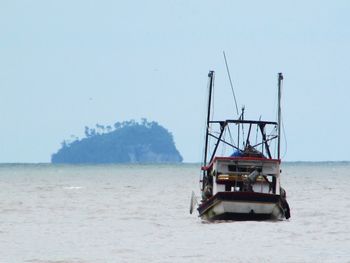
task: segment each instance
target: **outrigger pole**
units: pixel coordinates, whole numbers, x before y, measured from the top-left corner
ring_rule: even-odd
[[[278,73],[278,159],[280,159],[280,146],[281,128],[281,92],[283,77],[282,73]]]
[[[213,85],[214,77],[214,71],[209,71],[208,78],[209,76],[209,89],[208,104],[207,115],[206,132],[205,146],[204,159],[204,164],[202,165],[206,166],[207,164],[207,159],[208,141],[209,133],[210,117],[211,101]]]

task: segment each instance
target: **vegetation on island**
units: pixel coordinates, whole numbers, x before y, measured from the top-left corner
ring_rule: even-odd
[[[182,162],[182,157],[177,149],[176,149],[172,134],[166,129],[154,121],[150,122],[143,118],[141,122],[132,121],[117,122],[112,126],[108,125],[106,126],[97,124],[95,128],[85,127],[85,138],[82,139],[76,138],[72,141],[63,141],[61,147],[58,152],[53,154],[51,158],[51,163],[69,163],[73,164],[86,163],[98,164],[99,163],[175,163]]]

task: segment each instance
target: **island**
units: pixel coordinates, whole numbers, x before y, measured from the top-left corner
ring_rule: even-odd
[[[172,134],[166,129],[154,121],[150,122],[143,118],[141,122],[131,121],[118,122],[111,126],[105,126],[97,124],[95,128],[85,127],[85,137],[81,139],[77,138],[71,141],[63,141],[60,149],[51,156],[51,163],[82,164],[98,164],[121,163],[180,163],[183,159],[179,152],[176,148]]]

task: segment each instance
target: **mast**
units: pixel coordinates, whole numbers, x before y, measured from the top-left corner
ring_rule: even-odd
[[[206,132],[205,145],[204,160],[204,164],[202,165],[206,166],[207,164],[207,154],[208,146],[209,128],[210,117],[211,101],[212,93],[214,78],[214,71],[209,71],[208,75],[209,79],[209,89],[208,104],[207,115]]]
[[[280,159],[280,146],[281,128],[281,92],[283,77],[282,73],[278,73],[278,159]]]

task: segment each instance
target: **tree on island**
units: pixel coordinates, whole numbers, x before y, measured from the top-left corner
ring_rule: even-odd
[[[61,148],[58,152],[53,154],[51,158],[52,163],[175,163],[182,162],[182,157],[176,148],[172,134],[167,130],[156,122],[149,122],[144,118],[140,123],[133,120],[121,122],[116,122],[113,126],[96,124],[96,130],[85,126],[85,138],[79,140],[78,138],[71,142],[64,141]]]

